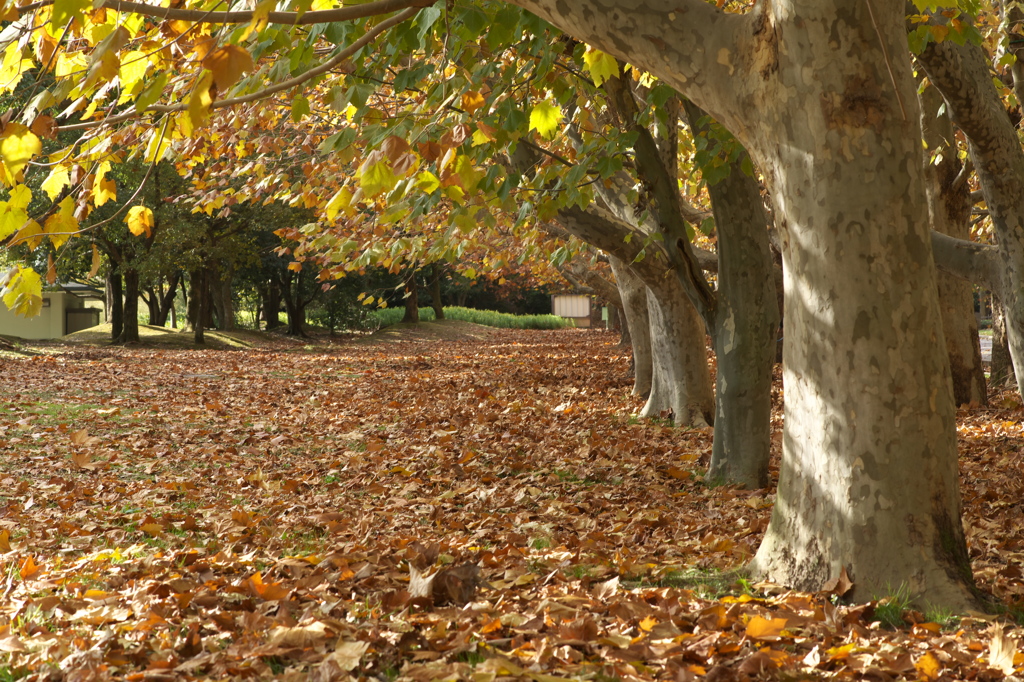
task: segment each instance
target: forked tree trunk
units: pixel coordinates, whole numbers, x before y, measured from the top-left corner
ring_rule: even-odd
[[[615,276],[623,307],[623,313],[627,322],[626,326],[630,331],[633,355],[634,385],[632,393],[643,398],[649,398],[652,384],[652,362],[650,328],[650,321],[647,304],[647,290],[642,281],[618,258],[610,255],[609,263]]]
[[[650,328],[653,374],[650,396],[641,413],[642,417],[655,417],[670,416],[676,424],[691,426],[707,426],[715,423],[714,396],[708,367],[706,337],[704,323],[674,277],[665,277],[656,290],[648,285],[647,297]]]

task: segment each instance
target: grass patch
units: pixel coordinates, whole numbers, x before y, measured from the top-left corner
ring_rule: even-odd
[[[558,329],[575,327],[575,323],[571,320],[553,315],[516,315],[492,311],[471,309],[459,307],[444,307],[445,319],[464,321],[495,328],[534,329]],[[385,308],[371,311],[370,317],[382,327],[398,324],[404,315],[404,308]],[[432,308],[419,308],[420,321],[435,321],[435,315]]]
[[[906,585],[901,585],[887,596],[880,598],[874,612],[874,621],[880,622],[884,626],[891,629],[897,629],[905,627],[904,613],[911,608],[912,604],[911,596]]]

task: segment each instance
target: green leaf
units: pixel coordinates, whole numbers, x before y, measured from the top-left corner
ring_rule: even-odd
[[[309,115],[311,112],[309,101],[305,96],[297,95],[292,99],[291,116],[292,120],[297,123],[300,122],[303,117]]]
[[[530,114],[530,130],[536,130],[543,137],[547,139],[552,139],[560,127],[562,119],[562,112],[558,107],[546,100],[542,100],[533,108]]]
[[[367,196],[372,197],[394,188],[398,180],[387,161],[379,152],[373,152],[360,168],[359,177],[360,185]]]
[[[85,11],[91,7],[91,0],[54,0],[51,24],[58,32],[54,35],[59,35],[71,19],[82,16]]]
[[[416,180],[416,187],[423,192],[428,194],[433,192],[440,188],[440,180],[431,172],[426,170],[419,173]]]
[[[155,76],[136,98],[135,103],[137,111],[141,112],[156,103],[162,94],[168,79],[166,72],[162,71]]]

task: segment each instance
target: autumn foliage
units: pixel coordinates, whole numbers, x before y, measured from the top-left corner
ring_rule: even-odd
[[[525,679],[752,679],[795,676],[888,679],[998,679],[1024,665],[1015,628],[1005,619],[900,610],[897,589],[869,604],[843,604],[850,575],[816,595],[745,582],[737,570],[756,548],[774,502],[773,492],[706,488],[700,480],[712,441],[710,432],[627,418],[640,407],[627,378],[628,361],[611,333],[588,331],[491,331],[460,340],[423,338],[305,348],[285,342],[244,351],[118,350],[40,345],[38,355],[2,358],[0,377],[8,391],[0,418],[0,673],[42,679],[215,679],[280,676],[284,679]],[[981,588],[1011,607],[1022,599],[1020,403],[1008,398],[998,407],[959,414],[966,518],[974,570]]]

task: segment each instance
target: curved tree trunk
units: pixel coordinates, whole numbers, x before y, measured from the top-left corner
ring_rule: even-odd
[[[623,308],[623,314],[626,320],[626,326],[630,331],[633,354],[634,386],[632,394],[646,398],[650,396],[652,384],[652,356],[650,331],[650,321],[647,302],[647,290],[642,281],[620,260],[609,255],[609,263],[615,276]]]
[[[929,156],[926,160],[927,187],[932,229],[958,239],[969,240],[971,199],[963,165],[958,158],[953,128],[948,115],[942,111],[943,98],[932,86],[921,93],[922,123]],[[938,282],[939,300],[956,404],[987,404],[987,391],[976,318],[974,314],[973,288],[969,282],[949,276],[940,276]]]
[[[647,297],[650,327],[653,375],[650,396],[640,415],[646,417],[670,416],[676,424],[691,426],[707,426],[714,423],[714,396],[707,359],[706,335],[703,321],[675,278],[666,276],[655,288],[648,285]]]
[[[205,345],[205,324],[208,314],[208,295],[207,286],[208,270],[204,267],[199,267],[193,273],[191,278],[192,284],[192,295],[191,300],[193,309],[190,313],[190,319],[193,325],[194,343],[198,345]]]
[[[1001,279],[995,292],[1003,305],[1009,348],[1015,375],[1019,378],[1024,370],[1024,153],[1015,129],[991,80],[989,65],[983,48],[970,42],[960,47],[951,41],[930,44],[918,58],[932,82],[940,91],[948,104],[952,119],[968,138],[970,154],[993,225],[999,250]]]

